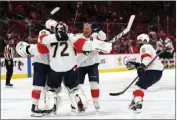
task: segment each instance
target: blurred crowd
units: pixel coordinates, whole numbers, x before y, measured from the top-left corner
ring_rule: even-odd
[[[13,40],[14,47],[19,41],[25,41],[31,43],[36,43],[39,31],[44,28],[44,24],[46,20],[49,16],[50,11],[57,6],[61,7],[59,13],[56,17],[59,21],[63,21],[69,25],[69,30],[75,33],[82,32],[82,27],[83,23],[88,22],[93,23],[97,23],[107,35],[107,41],[108,41],[124,29],[127,25],[129,18],[134,13],[136,17],[131,30],[129,33],[120,39],[114,44],[114,48],[111,53],[137,53],[138,51],[136,44],[136,36],[141,33],[150,33],[151,41],[154,44],[160,38],[162,33],[166,33],[175,45],[176,43],[176,6],[175,2],[163,1],[164,2],[156,1],[142,1],[144,2],[136,1],[103,1],[96,2],[96,1],[91,2],[63,1],[58,2],[54,1],[7,1],[5,2],[0,2],[0,48],[0,52],[2,52],[5,45],[6,41],[5,35],[10,34],[10,39],[14,39]],[[76,20],[76,22],[73,21]]]

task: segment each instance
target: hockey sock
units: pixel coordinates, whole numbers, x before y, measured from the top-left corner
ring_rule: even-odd
[[[133,90],[133,94],[135,98],[143,98],[144,96],[144,94],[143,90],[139,89],[138,89],[134,91]]]
[[[99,97],[100,92],[99,88],[99,84],[96,82],[91,81],[90,83],[91,93],[93,100],[97,100]]]
[[[37,105],[38,105],[38,102],[41,94],[41,90],[37,90],[33,89],[32,92],[32,104]]]

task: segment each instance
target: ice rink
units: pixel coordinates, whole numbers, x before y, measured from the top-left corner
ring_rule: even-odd
[[[83,87],[85,92],[88,97],[89,101],[89,106],[85,114],[81,116],[78,116],[71,114],[69,100],[65,92],[62,92],[61,94],[63,102],[57,113],[57,115],[53,116],[46,116],[41,118],[54,119],[175,119],[175,69],[168,69],[170,70],[165,70],[161,80],[156,84],[152,87],[149,88],[145,94],[142,114],[135,114],[131,112],[128,108],[128,106],[132,99],[132,93],[133,87],[129,89],[126,93],[120,96],[109,96],[109,92],[117,92],[123,90],[136,76],[136,71],[121,72],[115,73],[100,73],[100,104],[101,108],[99,113],[96,112],[93,106],[90,93],[88,80],[86,77],[86,81],[87,81]],[[30,79],[12,80],[14,87],[12,88],[5,88],[5,82],[3,79],[1,82],[1,118],[4,119],[37,119],[30,116],[31,112],[31,98],[32,82],[32,78],[28,78]],[[40,101],[40,107],[44,106],[43,105],[43,101]]]

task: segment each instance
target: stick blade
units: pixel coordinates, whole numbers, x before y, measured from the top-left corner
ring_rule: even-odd
[[[125,92],[120,92],[116,93],[109,93],[110,96],[118,96],[124,93]]]
[[[50,13],[52,15],[53,15],[58,11],[60,10],[60,7],[57,7],[53,9]]]
[[[58,21],[56,20],[60,20],[61,16],[60,15],[60,7],[55,7],[54,10],[53,8],[49,14],[48,18],[51,19]]]

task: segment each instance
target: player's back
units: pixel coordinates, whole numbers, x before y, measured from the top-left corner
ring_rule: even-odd
[[[33,63],[38,62],[36,63],[40,63],[47,64],[48,66],[49,62],[49,55],[47,54],[42,54],[38,55],[34,55],[33,59]],[[39,32],[38,40],[37,38],[38,43],[42,42],[40,40],[40,36],[43,35],[50,35],[51,33],[45,29],[44,29]]]
[[[144,63],[146,65],[154,58],[156,57],[156,52],[152,45],[148,44],[145,44],[141,46],[140,51],[141,59],[142,63]],[[157,57],[154,61],[147,69],[148,70],[163,70],[164,69],[163,65],[159,59],[159,57]]]
[[[70,36],[69,39],[66,41],[57,41],[55,34],[51,34],[53,35],[50,35],[43,39],[43,43],[48,45],[47,46],[49,51],[50,66],[51,68],[52,69],[57,72],[65,72],[71,70],[76,64],[76,55],[73,45],[71,38],[72,39]]]

